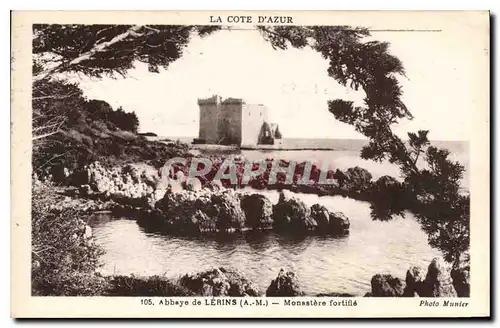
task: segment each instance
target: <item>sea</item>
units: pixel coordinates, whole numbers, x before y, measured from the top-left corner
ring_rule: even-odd
[[[403,279],[411,264],[426,268],[433,258],[442,256],[439,252],[429,246],[426,235],[411,213],[386,222],[372,220],[368,203],[338,196],[319,196],[307,194],[294,194],[308,205],[320,203],[332,211],[341,211],[350,219],[351,227],[349,235],[340,237],[326,236],[302,236],[277,234],[273,232],[223,235],[209,235],[198,237],[181,237],[145,231],[133,219],[109,216],[104,214],[96,215],[92,221],[92,225],[96,242],[104,248],[101,271],[105,274],[133,274],[139,276],[161,275],[175,280],[185,273],[192,273],[219,267],[235,269],[254,282],[263,294],[281,269],[294,271],[303,290],[309,295],[332,292],[338,292],[362,295],[370,291],[370,281],[372,276],[379,273],[388,273]],[[398,168],[390,163],[362,160],[359,155],[362,146],[366,144],[365,140],[327,139],[284,139],[287,150],[228,150],[251,158],[270,158],[302,161],[306,160],[330,163],[333,168],[344,169],[355,166],[363,167],[370,171],[375,179],[383,175],[399,176]],[[466,170],[461,182],[464,189],[468,189],[469,183],[468,174],[469,166],[468,143],[459,141],[436,141],[431,144],[451,150],[450,158],[463,164]],[[267,195],[275,204],[278,199],[277,191],[247,190]],[[328,148],[332,150],[313,150],[318,148]],[[209,150],[213,153],[221,150]],[[294,150],[310,148],[311,150]]]

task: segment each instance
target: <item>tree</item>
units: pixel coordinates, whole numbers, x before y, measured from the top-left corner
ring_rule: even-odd
[[[137,116],[135,112],[126,113],[121,106],[117,110],[112,112],[109,119],[117,128],[135,133],[139,132],[138,131],[139,125],[139,121]]]
[[[38,105],[37,101],[56,99],[61,100],[82,93],[75,84],[64,83],[66,73],[81,74],[94,77],[123,75],[138,62],[147,63],[150,72],[159,72],[160,67],[166,67],[181,56],[183,48],[188,44],[191,35],[195,33],[203,37],[220,28],[216,26],[189,26],[149,25],[79,25],[35,24],[33,28],[33,107],[35,112]],[[34,113],[33,129],[35,133],[33,140],[41,139],[58,133],[67,118],[63,115],[57,117],[50,113],[44,118]],[[66,86],[64,91],[59,88],[51,89],[55,80],[61,80]],[[69,98],[66,103],[68,108],[72,108]],[[129,128],[134,129],[133,123]]]
[[[82,92],[77,85],[71,83],[51,82],[39,83],[35,82],[33,86],[32,101],[32,120],[33,142],[38,143],[42,139],[57,133],[70,121],[77,120],[78,112],[73,111],[82,107],[84,100]]]
[[[70,125],[76,124],[89,117],[81,112],[87,109],[100,109],[110,115],[113,111],[107,103],[95,101],[86,102],[77,84],[67,82],[67,74],[81,74],[94,77],[125,75],[137,62],[147,63],[150,72],[159,72],[160,67],[165,68],[182,55],[182,50],[189,42],[191,35],[197,34],[203,37],[220,28],[216,26],[180,26],[158,25],[82,25],[34,24],[33,29],[33,76],[32,97],[33,119],[33,153],[37,154],[48,148],[61,148],[51,136],[58,134]],[[124,120],[118,120],[124,129],[134,132],[138,130],[138,120],[135,113],[125,113],[120,116]],[[40,156],[44,163],[53,159]],[[63,152],[55,156],[62,156]]]
[[[300,48],[309,46],[319,52],[329,63],[328,74],[341,84],[356,89],[362,88],[365,93],[364,106],[354,106],[353,102],[340,99],[333,100],[328,103],[329,111],[340,121],[351,125],[359,132],[369,139],[369,144],[362,149],[360,157],[377,161],[387,160],[399,166],[404,180],[402,200],[417,216],[428,236],[430,245],[441,250],[446,260],[457,264],[462,253],[467,251],[470,243],[469,232],[469,196],[460,191],[459,182],[462,177],[464,169],[458,162],[453,162],[448,159],[449,151],[431,146],[427,136],[428,131],[420,131],[408,134],[409,141],[405,142],[393,133],[391,126],[401,119],[413,119],[412,115],[401,100],[402,90],[397,78],[405,74],[401,60],[389,53],[389,43],[385,42],[362,40],[370,34],[366,28],[354,28],[345,26],[327,27],[322,26],[296,27],[281,26],[275,27],[263,26],[259,28],[264,37],[276,49],[285,49],[289,46]],[[385,202],[372,203],[372,217],[385,219],[402,213],[401,203]],[[392,184],[388,190],[398,190],[399,186]],[[423,166],[418,164],[421,158],[426,162]]]
[[[107,75],[115,76],[117,74],[125,75],[127,71],[132,68],[136,62],[142,62],[148,64],[150,72],[158,72],[160,67],[166,68],[172,62],[181,57],[183,48],[187,45],[193,32],[203,37],[220,28],[216,26],[162,25],[80,25],[34,24],[33,29],[33,53],[34,57],[33,70],[33,81],[49,80],[62,73],[76,73],[96,77]]]

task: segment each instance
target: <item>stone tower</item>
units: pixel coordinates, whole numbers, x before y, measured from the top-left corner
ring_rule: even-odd
[[[230,98],[224,100],[219,96],[215,96],[205,99],[198,99],[198,104],[200,108],[200,116],[199,141],[208,144],[237,145],[249,147],[256,146],[259,141],[259,137],[263,125],[267,120],[267,108],[261,104],[247,104],[242,99]]]

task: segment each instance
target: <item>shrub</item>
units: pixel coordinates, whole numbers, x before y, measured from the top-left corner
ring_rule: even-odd
[[[51,209],[50,205],[55,203],[53,189],[34,182],[32,204],[32,296],[83,296],[102,295],[107,287],[107,281],[95,272],[99,265],[99,257],[102,253],[101,249],[93,243],[85,234],[86,227],[84,214],[71,208],[58,211]]]
[[[157,275],[143,278],[132,276],[115,276],[110,279],[110,286],[108,290],[108,295],[111,296],[190,296],[193,294],[188,289],[161,276]]]

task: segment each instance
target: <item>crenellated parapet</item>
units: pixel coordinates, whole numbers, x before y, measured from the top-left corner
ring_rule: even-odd
[[[198,105],[218,105],[222,104],[226,105],[235,104],[241,105],[246,103],[244,100],[240,98],[228,98],[223,100],[221,96],[217,95],[215,95],[209,98],[199,98],[198,101]]]
[[[222,99],[220,96],[216,95],[213,96],[209,98],[199,98],[198,101],[198,105],[218,105],[222,103]]]
[[[228,98],[222,101],[223,104],[235,104],[240,105],[245,104],[245,101],[243,99],[237,98]]]

